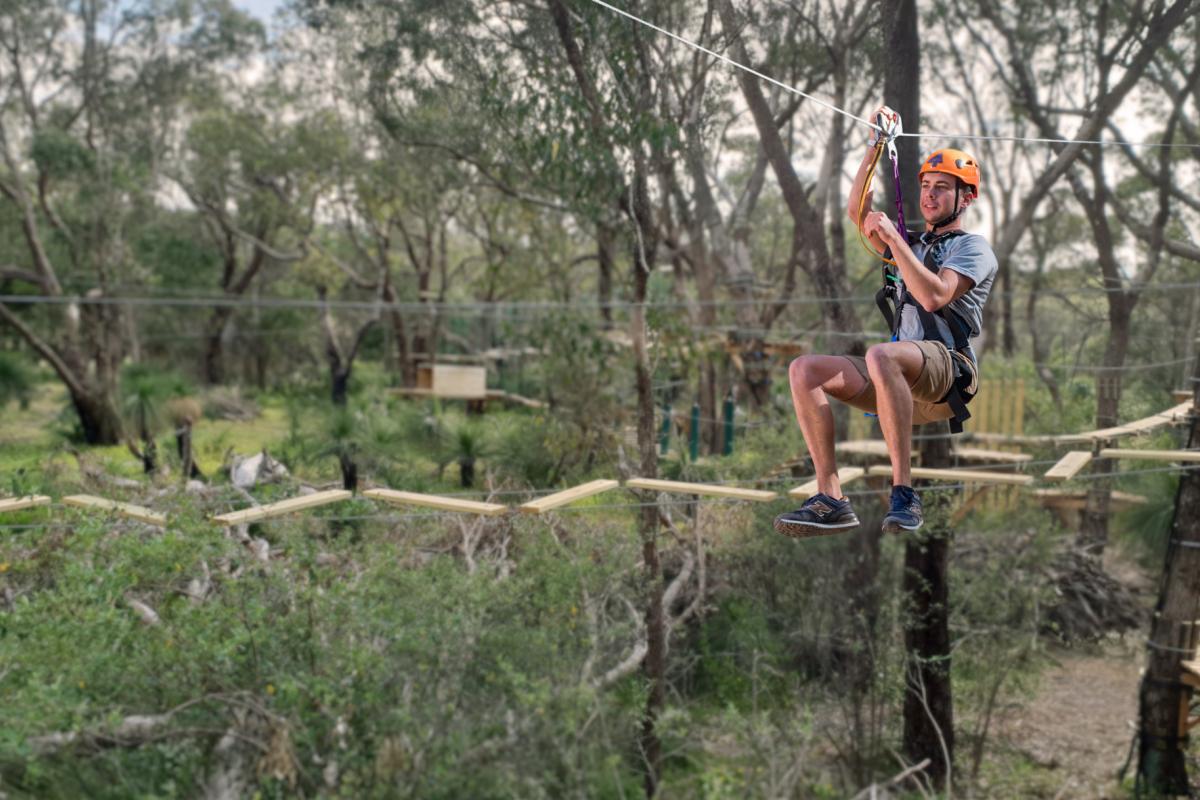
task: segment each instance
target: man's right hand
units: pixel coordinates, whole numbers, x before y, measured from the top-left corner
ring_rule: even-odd
[[[884,105],[877,108],[870,118],[873,125],[869,140],[870,146],[874,147],[878,145],[881,140],[886,141],[902,130],[902,123],[899,113]]]

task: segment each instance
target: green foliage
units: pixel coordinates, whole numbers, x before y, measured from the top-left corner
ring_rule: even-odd
[[[14,401],[18,402],[23,409],[28,407],[35,385],[35,373],[33,367],[18,353],[6,351],[0,351],[0,410]]]
[[[611,568],[566,551],[544,531],[525,530],[521,571],[502,581],[489,569],[471,573],[449,556],[415,563],[395,551],[414,552],[439,531],[412,527],[400,537],[381,531],[352,543],[291,538],[289,558],[265,568],[247,564],[241,547],[204,525],[159,535],[110,535],[107,524],[81,525],[67,538],[51,530],[0,546],[1,580],[16,588],[21,600],[0,619],[0,694],[6,702],[6,723],[0,735],[0,780],[7,789],[45,797],[192,794],[217,764],[212,744],[231,725],[250,741],[288,743],[278,785],[251,764],[248,777],[269,794],[295,786],[312,792],[324,783],[320,765],[336,760],[341,795],[370,797],[507,796],[553,797],[585,791],[607,795],[637,786],[633,762],[611,756],[631,746],[638,715],[578,681],[590,648],[581,633],[581,587],[601,594]],[[176,709],[167,734],[137,748],[39,755],[29,738],[56,731],[99,731],[130,714],[160,712]],[[204,563],[212,566],[212,585],[200,603],[182,591]],[[151,606],[163,622],[147,628],[131,608],[133,599]]]
[[[66,131],[56,128],[44,128],[33,138],[30,149],[31,157],[39,169],[50,178],[58,179],[90,174],[96,166],[95,153]]]

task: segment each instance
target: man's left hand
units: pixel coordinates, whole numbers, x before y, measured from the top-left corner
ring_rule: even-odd
[[[872,211],[865,216],[862,229],[864,234],[870,238],[877,238],[889,247],[893,247],[901,241],[895,226],[888,216],[882,212]]]

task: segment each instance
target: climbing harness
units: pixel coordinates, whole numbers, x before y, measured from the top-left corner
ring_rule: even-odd
[[[936,319],[943,322],[953,341],[951,356],[954,367],[954,380],[947,394],[937,402],[949,404],[954,416],[949,420],[951,433],[962,433],[964,422],[971,416],[966,406],[974,396],[975,377],[969,353],[970,327],[963,318],[947,306],[933,312],[927,311],[905,288],[900,277],[899,268],[889,249],[884,252],[882,270],[883,284],[875,296],[876,304],[888,325],[893,341],[899,341],[899,330],[905,305],[912,306],[917,314],[926,340],[943,341]],[[953,223],[961,213],[960,186],[966,183],[978,196],[980,177],[977,161],[964,152],[948,148],[934,152],[924,163],[920,173],[936,172],[950,174],[956,178],[954,210],[946,217],[932,225],[932,230],[920,237],[926,249],[922,264],[935,274],[939,271],[935,256],[947,241],[964,234],[960,229],[938,235],[937,229]],[[858,203],[858,221],[863,218],[869,192],[879,160],[885,149],[892,164],[898,231],[908,244],[914,241],[904,222],[899,161],[894,139],[904,132],[899,113],[884,107],[877,116],[871,143],[874,149],[862,187]],[[868,241],[857,224],[860,243],[874,255],[880,257],[877,251]]]

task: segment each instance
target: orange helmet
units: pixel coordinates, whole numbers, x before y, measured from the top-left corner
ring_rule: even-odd
[[[978,162],[969,154],[961,150],[950,148],[944,148],[933,152],[923,164],[919,174],[919,178],[928,173],[933,172],[946,174],[955,176],[964,183],[972,187],[975,195],[979,196],[981,181],[981,174]]]

